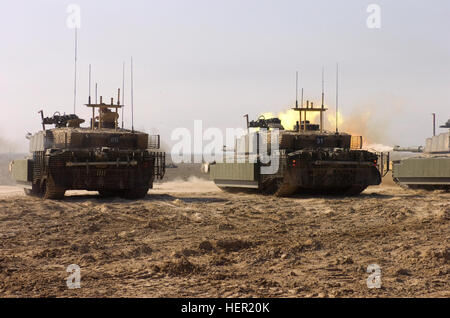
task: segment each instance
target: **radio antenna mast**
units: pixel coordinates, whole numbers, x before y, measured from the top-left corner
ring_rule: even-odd
[[[323,109],[324,107],[324,66],[322,69],[322,105],[321,105]]]
[[[338,134],[338,110],[339,112],[338,103],[338,99],[339,77],[339,65],[340,64],[336,63],[336,106],[335,104],[336,110],[336,134]]]
[[[95,104],[97,104],[97,97],[98,85],[99,84],[95,83]]]
[[[73,104],[74,110],[74,114],[76,114],[76,101],[77,83],[77,44],[77,29],[75,26],[75,42],[74,67],[74,106]]]
[[[322,133],[324,129],[323,128],[323,119],[324,101],[324,67],[322,67],[322,106],[321,104],[322,111],[320,113],[320,132]]]
[[[434,113],[432,113],[433,123],[433,136],[436,136],[436,114]]]
[[[298,71],[296,71],[296,100],[295,107],[298,108]]]
[[[131,102],[132,120],[132,131],[134,134],[134,102],[133,85],[134,87],[133,80],[133,58],[131,57],[131,91]]]
[[[90,106],[91,102],[91,64],[89,64],[89,92],[88,103]]]
[[[123,94],[122,99],[122,106],[123,104],[122,111],[122,130],[124,127],[124,114],[125,96],[125,60],[123,63],[123,77],[122,90]]]
[[[303,98],[304,94],[304,90],[302,87],[301,94],[301,108],[303,108],[304,100],[304,96]]]

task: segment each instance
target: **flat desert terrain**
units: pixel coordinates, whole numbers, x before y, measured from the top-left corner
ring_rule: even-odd
[[[0,297],[304,297],[450,297],[450,193],[405,190],[389,183],[368,189],[359,197],[301,196],[282,198],[253,194],[233,194],[221,192],[209,181],[191,177],[156,184],[144,200],[102,199],[93,192],[68,192],[65,201],[47,201],[25,196],[20,188],[9,186],[0,187]],[[65,270],[69,264],[78,264],[81,270],[81,289],[67,289],[66,280],[70,274]],[[367,266],[377,264],[381,269],[381,288],[368,289],[367,282]]]

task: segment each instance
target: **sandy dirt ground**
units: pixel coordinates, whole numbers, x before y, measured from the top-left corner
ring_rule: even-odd
[[[389,184],[370,188],[358,197],[299,196],[291,198],[281,198],[252,194],[232,194],[220,192],[211,182],[193,178],[184,181],[173,181],[157,184],[144,200],[101,199],[95,193],[73,192],[63,201],[48,201],[24,196],[19,188],[0,186],[0,296],[7,297],[279,297],[450,297],[450,193],[404,190]],[[69,274],[66,269],[72,263],[81,267],[81,289],[68,289],[65,282]],[[381,289],[368,289],[366,281],[369,275],[366,271],[369,264],[378,264],[381,269]]]

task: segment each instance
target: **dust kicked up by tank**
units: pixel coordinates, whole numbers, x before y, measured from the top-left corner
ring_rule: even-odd
[[[450,298],[450,184],[449,41],[444,41],[449,26],[450,3],[443,0],[365,1],[249,0],[98,1],[52,2],[41,0],[5,2],[0,27],[2,34],[0,97],[2,108],[0,127],[0,298],[147,298],[138,302],[177,316],[195,312],[212,316],[245,312],[282,314],[281,309],[298,310],[312,304],[310,298],[358,298]]]

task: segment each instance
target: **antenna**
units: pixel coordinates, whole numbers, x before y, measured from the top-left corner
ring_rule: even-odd
[[[433,121],[433,136],[436,136],[436,128],[435,130],[436,126],[436,114],[434,113],[432,113]]]
[[[122,130],[124,127],[124,114],[125,96],[125,60],[123,63],[123,77],[122,90],[123,94],[122,99],[122,106],[123,104],[122,111]]]
[[[89,92],[88,103],[90,106],[91,102],[91,64],[89,64]]]
[[[74,71],[75,69],[74,76],[74,106],[73,104],[74,110],[74,114],[76,114],[76,100],[77,82],[77,29],[75,26],[75,45],[74,64]]]
[[[298,108],[298,71],[296,71],[296,102],[295,107]]]
[[[97,87],[98,89],[98,85],[96,82],[95,85],[95,104],[97,104],[97,89],[98,91]]]
[[[303,112],[299,111],[299,129],[298,127],[299,131],[300,131],[302,123],[302,113]],[[302,87],[301,94],[301,107],[299,108],[303,108],[304,100],[303,102],[304,90]]]
[[[322,69],[322,108],[324,108],[324,66]]]
[[[335,104],[336,108],[336,134],[338,134],[338,109],[339,111],[338,104],[338,91],[339,85],[338,87],[339,79],[339,65],[340,64],[336,63],[336,106]]]
[[[304,96],[303,92],[304,94],[304,90],[302,87],[301,94],[301,108],[303,108],[304,100],[303,96]]]
[[[323,111],[324,110],[324,67],[322,67],[322,103],[321,107]],[[320,113],[320,131],[323,132],[323,112],[322,110]]]
[[[133,85],[133,58],[131,57],[131,91],[131,101],[132,119],[132,131],[134,134],[134,102]]]

